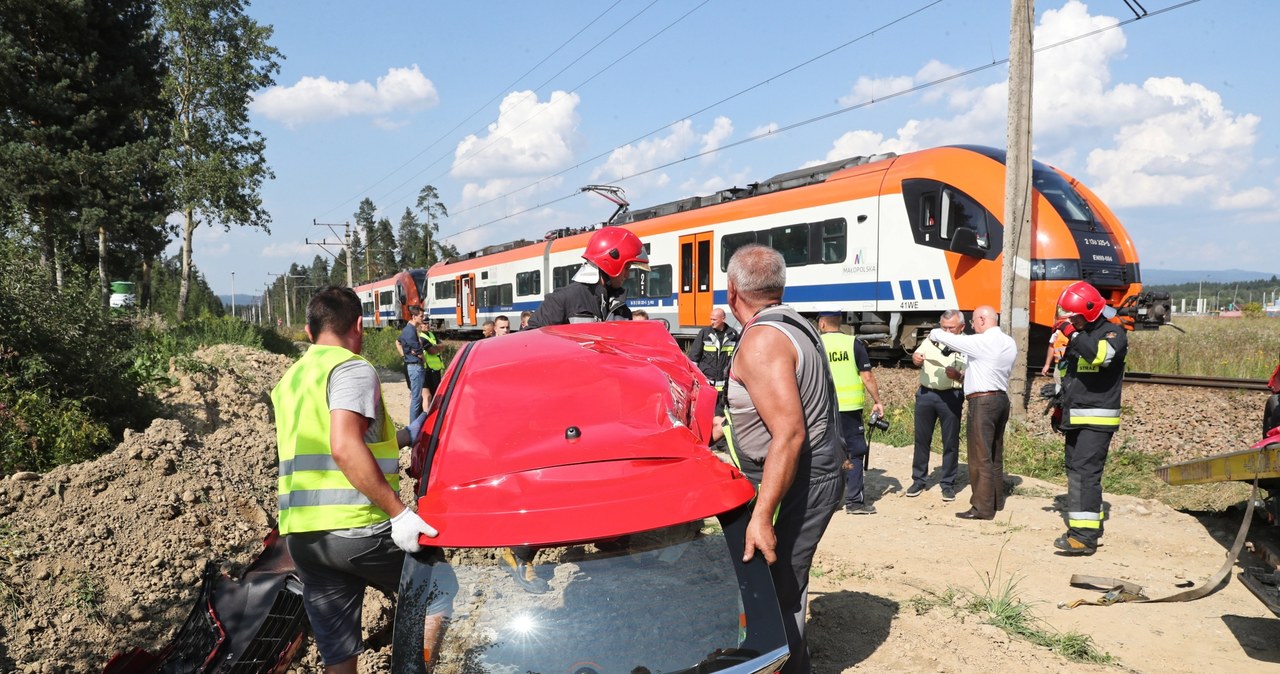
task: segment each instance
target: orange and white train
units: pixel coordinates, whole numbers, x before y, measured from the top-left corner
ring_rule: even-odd
[[[854,158],[781,174],[760,183],[619,214],[606,226],[624,226],[638,235],[648,248],[651,271],[632,270],[628,283],[628,304],[665,323],[677,338],[694,335],[715,306],[726,307],[726,264],[735,250],[748,243],[763,243],[780,251],[789,265],[785,301],[807,316],[839,311],[872,346],[912,349],[945,308],[968,311],[985,304],[999,307],[1005,172],[1004,151],[980,146],[948,146],[900,155],[888,154]],[[1056,298],[1066,285],[1082,279],[1096,286],[1131,326],[1156,327],[1168,319],[1168,300],[1142,291],[1138,255],[1131,239],[1109,208],[1086,187],[1062,171],[1035,161],[1030,273],[1030,315],[1033,343],[1044,344],[1054,320]],[[425,293],[428,313],[451,331],[476,331],[485,320],[507,314],[515,323],[521,310],[537,308],[545,295],[570,282],[590,233],[553,232],[543,241],[441,263],[430,268]]]
[[[357,285],[352,288],[360,299],[362,304],[362,320],[365,328],[402,327],[408,322],[408,306],[413,305],[422,305],[423,296],[422,291],[426,280],[427,272],[423,269],[408,269],[389,277]]]

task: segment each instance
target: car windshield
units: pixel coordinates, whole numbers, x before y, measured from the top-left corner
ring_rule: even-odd
[[[723,671],[756,672],[775,665],[787,648],[765,565],[744,565],[734,559],[719,520],[713,518],[626,536],[571,545],[530,549],[449,549],[431,565],[419,567],[420,580],[430,575],[432,592],[415,591],[414,583],[402,581],[397,618],[396,658],[421,652],[434,666],[396,667],[397,671],[428,671],[437,673],[646,674]],[[426,625],[421,650],[402,644],[403,622]],[[452,614],[441,625],[438,640],[433,636],[433,614]],[[423,596],[416,619],[404,606]],[[510,562],[531,557],[534,563],[517,569]],[[407,561],[405,577],[413,576],[414,560]],[[741,591],[755,584],[756,591]]]

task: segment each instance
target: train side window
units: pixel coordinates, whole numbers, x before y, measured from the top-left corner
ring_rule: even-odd
[[[444,281],[435,283],[435,298],[439,300],[455,299],[455,285],[453,281]]]
[[[821,262],[825,264],[843,262],[847,255],[847,234],[846,221],[842,218],[818,222],[813,229],[818,232],[821,238],[820,243]]]
[[[380,291],[378,301],[380,307],[393,306],[393,291],[390,290]]]
[[[682,275],[681,282],[681,293],[687,293],[693,292],[694,274],[693,264],[694,258],[694,247],[692,242],[682,242],[680,248],[680,266]]]
[[[553,291],[568,285],[578,270],[582,265],[580,263],[554,268],[552,271]]]
[[[979,202],[955,187],[930,179],[904,179],[902,183],[903,196],[913,236],[917,244],[947,250],[982,259],[994,259],[1002,248],[1002,228],[997,218]]]
[[[726,234],[721,239],[720,267],[722,272],[727,270],[728,262],[732,256],[739,248],[757,241],[755,232],[744,232],[746,233]]]
[[[536,295],[541,294],[541,285],[540,270],[533,270],[535,271],[517,273],[516,290],[516,294],[519,296]]]
[[[809,225],[804,223],[772,228],[770,232],[770,246],[781,253],[788,266],[801,266],[809,263]]]
[[[398,297],[398,304],[404,304],[407,302],[407,298],[405,289],[403,285],[397,282],[396,289],[396,293]]]
[[[374,314],[374,309],[373,304],[370,300],[370,302],[362,302],[362,313],[364,317],[372,317]]]
[[[624,282],[624,286],[628,298],[669,298],[672,293],[672,265],[655,265],[648,271],[632,268]]]

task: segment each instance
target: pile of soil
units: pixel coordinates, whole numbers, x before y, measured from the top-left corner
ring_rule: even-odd
[[[136,646],[154,651],[166,644],[190,611],[205,563],[212,560],[234,579],[257,555],[275,517],[276,449],[268,392],[291,362],[284,357],[241,347],[221,346],[199,351],[171,373],[176,384],[160,395],[169,412],[142,432],[130,432],[113,452],[87,463],[61,467],[43,475],[20,473],[0,479],[0,672],[97,672],[114,653]],[[910,478],[910,449],[879,448],[868,488],[881,497],[880,515],[864,518],[839,515],[821,546],[811,633],[819,663],[832,670],[877,664],[914,671],[990,671],[989,649],[1017,655],[1002,662],[1013,667],[1040,661],[1039,672],[1074,667],[1041,648],[1014,641],[995,628],[950,630],[955,621],[935,611],[912,615],[907,603],[922,590],[944,592],[951,583],[971,584],[976,570],[985,571],[1003,555],[1027,573],[1036,573],[1057,527],[1054,500],[1062,489],[1047,485],[1017,493],[1020,521],[959,527],[950,512],[963,509],[967,491],[954,503],[939,503],[934,489],[920,499],[891,499]],[[1148,385],[1126,387],[1122,442],[1184,458],[1246,448],[1256,437],[1264,394],[1185,389]],[[1220,533],[1156,502],[1117,498],[1116,543],[1099,553],[1115,575],[1147,566],[1148,559],[1159,558],[1162,583],[1180,574],[1192,579],[1221,559]],[[1144,621],[1158,611],[1115,608],[1132,630],[1081,624],[1082,631],[1130,639],[1121,658],[1127,667],[1145,671],[1189,671],[1177,657],[1154,657],[1151,651],[1176,652],[1169,639],[1141,638],[1134,633],[1196,634],[1194,625],[1180,630],[1175,620]],[[876,368],[878,381],[889,404],[910,404],[917,384],[915,370]],[[1235,583],[1204,609],[1212,616],[1222,610],[1259,619],[1268,615]],[[1228,632],[1226,642],[1201,636],[1205,648],[1234,650],[1237,665],[1256,664],[1260,652],[1280,660],[1271,647],[1233,643]],[[390,601],[371,592],[365,602],[365,629],[373,634],[390,624]],[[387,373],[383,387],[392,416],[403,424],[408,401],[403,381]],[[886,660],[877,646],[912,648],[915,643],[929,643],[949,655]],[[1050,579],[1030,578],[1025,585],[1046,598],[1059,597],[1065,564]],[[361,655],[361,672],[389,672],[390,648],[384,647]],[[309,642],[294,672],[321,671],[315,648]],[[1122,546],[1126,520],[1138,525],[1141,539]],[[1184,622],[1198,615],[1194,608],[1173,614]],[[1268,619],[1261,628],[1268,644],[1275,634]],[[1111,637],[1104,647],[1120,649]]]
[[[261,551],[263,539],[275,523],[276,448],[269,393],[292,361],[288,358],[248,348],[222,345],[201,350],[169,372],[176,384],[159,395],[167,413],[142,432],[127,432],[117,449],[92,461],[58,468],[46,474],[20,473],[0,481],[0,625],[0,672],[90,672],[100,670],[112,654],[137,646],[153,651],[165,645],[184,620],[199,589],[202,570],[210,560],[235,579]],[[319,668],[313,648],[302,663],[308,672]]]

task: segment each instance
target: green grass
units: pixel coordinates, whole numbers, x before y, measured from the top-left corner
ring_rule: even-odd
[[[102,604],[105,593],[103,585],[96,577],[89,573],[82,573],[77,576],[72,584],[70,595],[67,600],[67,604],[71,607],[82,612],[89,619],[99,622],[103,622]]]
[[[1006,473],[1035,478],[1065,486],[1065,436],[1054,433],[1037,433],[1019,423],[1010,422],[1005,433],[1004,464]],[[1103,479],[1103,488],[1107,493],[1130,495],[1146,498],[1164,498],[1168,487],[1154,477],[1154,470],[1168,462],[1167,455],[1142,452],[1132,448],[1122,436],[1117,436],[1111,446]],[[914,411],[911,405],[898,405],[886,409],[886,417],[892,421],[888,432],[876,432],[871,440],[901,447],[913,446]],[[967,424],[962,422],[960,433],[962,460],[964,452]],[[936,452],[940,452],[941,443],[939,431],[935,429],[932,445]]]
[[[1129,371],[1261,379],[1268,378],[1280,359],[1280,319],[1261,317],[1228,318],[1179,316],[1175,322],[1186,334],[1170,328],[1130,333],[1126,366]]]
[[[992,571],[979,574],[982,591],[977,592],[949,587],[942,594],[928,593],[912,597],[906,604],[919,616],[937,608],[949,608],[953,615],[973,615],[1013,636],[1049,649],[1074,662],[1097,664],[1114,664],[1114,657],[1099,650],[1090,636],[1074,631],[1061,633],[1035,615],[1034,610],[1037,603],[1023,600],[1019,593],[1020,577],[1016,574],[1004,575],[1001,570],[1001,557]]]

